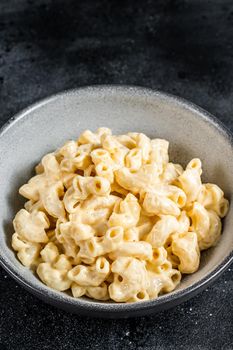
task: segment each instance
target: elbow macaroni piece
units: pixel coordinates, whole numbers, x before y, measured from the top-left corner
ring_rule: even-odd
[[[140,211],[141,209],[137,199],[134,195],[128,193],[124,200],[120,200],[122,201],[116,203],[115,207],[112,214],[109,219],[108,224],[110,227],[115,226],[121,226],[125,229],[127,229],[136,226],[136,225],[139,220],[140,215]]]
[[[65,194],[63,199],[65,207],[67,212],[71,213],[75,212],[76,207],[80,202],[85,200],[91,193],[92,195],[105,196],[110,193],[110,185],[109,181],[105,178],[96,176],[94,177],[89,176],[85,177],[78,175],[73,179],[72,185]]]
[[[136,171],[132,169],[126,167],[122,167],[114,172],[117,183],[122,187],[136,195],[140,193],[141,191],[145,191],[146,188],[150,188],[159,183],[159,175],[158,168],[156,164],[144,164],[140,169]]]
[[[201,182],[202,168],[201,160],[193,158],[185,168],[169,161],[168,141],[161,139],[152,139],[141,133],[130,133],[123,135],[114,136],[109,128],[99,128],[96,133],[89,130],[84,131],[76,141],[70,140],[53,153],[46,154],[36,168],[36,175],[18,190],[28,200],[12,221],[15,232],[12,237],[12,246],[22,264],[35,271],[43,283],[49,287],[59,291],[71,290],[73,297],[78,298],[84,296],[101,301],[112,300],[116,302],[142,302],[173,291],[180,282],[182,274],[194,273],[199,267],[201,250],[207,249],[217,243],[221,233],[221,219],[227,214],[229,203],[221,189],[215,184]]]
[[[208,184],[203,184],[200,191],[198,196],[197,201],[204,206],[207,210],[211,210],[215,211],[218,216],[223,217],[225,216],[227,212],[229,207],[229,203],[227,199],[224,198],[224,194],[222,190],[216,185],[207,183]]]
[[[78,265],[72,269],[68,272],[68,276],[70,280],[82,286],[91,286],[96,287],[98,286],[105,281],[108,276],[110,272],[110,265],[107,259],[103,257],[99,257],[96,261],[95,264],[90,267],[85,266],[81,265]]]
[[[193,205],[193,207],[189,213],[192,223],[191,230],[197,233],[198,241],[199,246],[200,250],[205,250],[212,246],[216,245],[221,233],[221,227],[222,229],[221,221],[219,217],[215,211],[207,210],[199,203],[195,202]]]
[[[19,236],[30,242],[45,243],[49,240],[46,234],[45,229],[49,228],[50,224],[48,219],[44,212],[39,211],[30,213],[25,210],[26,209],[21,209],[16,215],[13,222],[15,232],[17,232]]]
[[[12,246],[15,251],[17,251],[17,256],[24,266],[28,267],[33,268],[38,265],[39,261],[39,257],[41,249],[41,244],[27,241],[19,237],[18,233],[14,233],[12,237]]]
[[[150,215],[168,215],[179,216],[180,214],[180,210],[177,204],[173,201],[164,195],[160,195],[156,193],[150,192],[146,192],[143,203],[143,209]]]
[[[43,262],[38,265],[37,269],[37,273],[40,278],[46,285],[59,291],[64,291],[70,288],[71,284],[71,280],[68,278],[67,274],[68,272],[71,268],[72,267],[70,262],[66,256],[64,255],[59,255],[57,259],[53,262]]]
[[[185,193],[187,197],[187,203],[194,202],[197,198],[201,189],[201,174],[202,172],[201,167],[201,163],[199,159],[192,159],[194,160],[190,161],[186,168],[186,170],[178,177],[177,182],[178,184]]]
[[[174,216],[168,215],[162,215],[160,219],[154,226],[151,231],[148,235],[146,239],[146,241],[150,243],[153,248],[159,248],[164,246],[166,242],[169,238],[171,234],[177,232],[179,227],[179,224],[177,220]]]
[[[114,281],[110,284],[109,289],[110,298],[118,302],[127,302],[131,298],[147,288],[148,284],[148,279],[146,267],[144,262],[132,257],[119,257],[112,263],[111,270],[114,274]]]
[[[177,164],[169,163],[162,168],[164,169],[161,175],[160,176],[161,181],[168,184],[171,184],[176,181],[179,176],[183,173],[183,169],[181,165]]]
[[[184,273],[189,274],[194,272],[198,269],[200,260],[200,252],[198,244],[197,236],[195,232],[184,232],[186,233],[177,234],[173,235],[172,240],[172,253],[179,258],[180,262],[178,266],[179,269],[181,273]]]
[[[153,254],[152,250],[152,246],[149,243],[141,241],[139,242],[125,242],[120,245],[119,246],[116,250],[110,254],[109,255],[110,259],[115,261],[117,257],[122,256],[126,256],[126,257],[130,256],[143,260],[151,260]]]

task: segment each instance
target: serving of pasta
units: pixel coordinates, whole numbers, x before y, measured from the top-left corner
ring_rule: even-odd
[[[13,222],[15,232],[12,237],[12,246],[22,264],[36,272],[43,283],[58,291],[70,291],[75,298],[85,296],[98,300],[112,300],[116,302],[133,302],[149,300],[174,290],[180,282],[182,274],[193,274],[199,267],[201,251],[215,245],[220,237],[222,225],[221,220],[227,213],[229,204],[222,190],[215,184],[201,182],[202,166],[200,159],[196,158],[191,160],[184,170],[181,165],[169,162],[168,150],[169,142],[163,139],[151,139],[141,133],[132,132],[125,135],[113,136],[109,128],[99,128],[96,133],[87,130],[83,132],[77,141],[68,141],[57,151],[45,155],[35,169],[37,174],[18,190],[28,201],[16,215]]]

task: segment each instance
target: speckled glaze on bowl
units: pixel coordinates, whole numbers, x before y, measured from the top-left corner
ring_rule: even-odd
[[[192,157],[199,157],[203,160],[204,175],[204,181],[213,182],[219,185],[223,189],[230,200],[233,192],[233,144],[231,135],[217,120],[204,110],[183,99],[145,88],[116,86],[95,86],[68,91],[51,97],[37,103],[23,111],[9,121],[0,131],[0,177],[1,181],[0,192],[0,263],[7,272],[28,290],[38,297],[46,302],[75,313],[91,316],[115,318],[147,315],[176,305],[190,298],[203,289],[220,275],[233,259],[233,237],[232,233],[233,221],[233,209],[231,203],[229,213],[224,222],[223,234],[217,246],[206,251],[202,256],[200,269],[194,274],[184,277],[179,287],[173,292],[150,301],[130,304],[121,304],[106,302],[99,302],[84,298],[76,299],[65,293],[58,292],[47,287],[29,270],[20,264],[10,246],[11,237],[13,232],[12,219],[17,211],[23,204],[23,200],[18,194],[18,188],[31,177],[33,168],[43,155],[55,149],[68,139],[76,139],[80,132],[87,128],[94,130],[101,126],[111,127],[114,133],[125,133],[129,131],[144,132],[150,137],[164,138],[170,141],[170,153],[172,161],[186,164]]]

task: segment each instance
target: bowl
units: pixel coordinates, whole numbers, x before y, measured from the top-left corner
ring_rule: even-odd
[[[233,221],[233,208],[231,203],[228,215],[224,221],[224,226],[222,236],[217,245],[202,254],[200,269],[194,274],[185,276],[177,289],[171,293],[161,296],[154,300],[128,304],[109,302],[100,302],[85,298],[76,299],[65,293],[55,291],[45,285],[27,268],[18,261],[11,247],[11,237],[13,232],[12,219],[24,202],[18,194],[18,188],[32,176],[34,167],[43,155],[61,146],[63,142],[69,139],[76,139],[81,132],[86,129],[96,130],[100,126],[110,127],[114,133],[125,133],[129,131],[143,132],[150,137],[164,138],[170,141],[170,157],[172,161],[185,164],[194,157],[200,157],[203,163],[204,181],[216,183],[224,190],[226,196],[230,201],[233,191],[233,144],[231,135],[219,121],[207,112],[191,103],[180,98],[157,91],[138,87],[110,86],[93,86],[67,91],[45,99],[29,107],[11,119],[0,131],[0,177],[1,181],[0,192],[0,264],[10,275],[31,293],[46,302],[74,313],[92,316],[114,318],[147,315],[176,305],[190,298],[205,288],[223,272],[233,259],[233,237],[232,233]]]

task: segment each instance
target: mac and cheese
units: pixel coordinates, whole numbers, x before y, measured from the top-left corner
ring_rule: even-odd
[[[69,141],[55,152],[45,155],[36,168],[36,175],[18,190],[27,200],[24,208],[17,213],[13,222],[15,232],[12,238],[12,246],[23,265],[34,270],[45,285],[60,291],[71,290],[72,295],[76,298],[83,296],[99,300],[113,300],[117,302],[136,302],[158,297],[161,293],[172,292],[180,282],[182,273],[187,274],[193,273],[198,269],[200,261],[200,251],[208,248],[216,244],[221,234],[221,220],[227,213],[229,204],[222,190],[215,184],[201,183],[202,165],[199,159],[192,159],[184,170],[181,165],[169,162],[168,149],[169,143],[162,139],[150,139],[142,133],[129,133],[125,135],[114,136],[109,128],[99,128],[96,133],[87,130],[83,132],[77,141]]]

